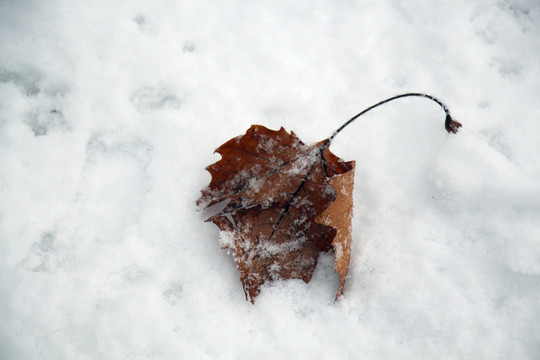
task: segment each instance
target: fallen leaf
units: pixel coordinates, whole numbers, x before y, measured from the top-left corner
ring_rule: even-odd
[[[325,141],[309,146],[301,142],[293,132],[289,133],[283,129],[276,131],[254,124],[244,135],[231,139],[216,150],[223,158],[207,168],[212,176],[211,184],[203,192],[198,204],[206,207],[228,201],[223,210],[208,219],[220,227],[222,247],[231,250],[238,267],[246,298],[252,302],[259,293],[261,285],[268,281],[295,278],[310,282],[321,252],[336,249],[336,269],[342,278],[338,296],[342,293],[350,256],[350,219],[352,212],[352,191],[354,162],[344,162],[323,146]],[[344,206],[349,213],[347,222],[339,220],[343,215],[337,214]],[[340,199],[333,208],[329,208],[336,198]]]
[[[297,278],[309,283],[321,252],[333,249],[335,258],[335,271],[340,275],[340,285],[336,295],[336,299],[343,293],[351,256],[351,228],[355,161],[345,162],[330,152],[328,148],[332,140],[346,127],[362,115],[388,102],[407,97],[426,98],[438,104],[445,112],[445,128],[448,133],[457,133],[462,124],[452,118],[446,105],[433,96],[422,93],[406,93],[383,100],[365,109],[347,121],[327,139],[311,146],[303,144],[293,132],[289,133],[283,129],[274,131],[259,125],[252,125],[244,135],[231,139],[215,151],[223,156],[220,160],[206,168],[212,175],[211,184],[203,191],[198,203],[203,208],[222,205],[222,210],[208,219],[218,226],[221,231],[220,239],[222,248],[230,250],[238,267],[246,299],[253,303],[263,284],[268,281]]]

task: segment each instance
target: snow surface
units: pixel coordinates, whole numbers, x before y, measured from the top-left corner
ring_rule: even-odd
[[[212,1],[36,1],[3,0],[0,4],[0,359],[264,359],[268,358],[351,359],[540,359],[540,3],[536,0],[420,1],[416,0],[216,2]],[[464,126],[458,135],[447,135],[443,128],[444,113],[432,102],[416,98],[399,100],[365,115],[340,134],[332,145],[333,152],[346,160],[357,159],[353,257],[345,294],[336,304],[333,300],[339,281],[330,256],[323,256],[311,283],[285,281],[264,287],[254,306],[245,300],[235,263],[220,247],[217,226],[204,222],[194,203],[211,178],[204,168],[219,158],[212,150],[227,140],[243,133],[252,123],[294,131],[306,144],[323,140],[351,116],[379,100],[408,91],[423,91],[441,98]]]

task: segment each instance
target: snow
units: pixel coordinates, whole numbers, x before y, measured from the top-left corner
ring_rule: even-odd
[[[540,87],[540,5],[537,0],[413,1],[378,0],[333,2],[313,1],[232,2],[192,1],[4,1],[0,4],[0,306],[0,359],[146,359],[359,358],[540,359],[540,143],[539,99]],[[337,136],[330,149],[344,160],[357,160],[351,269],[343,297],[333,303],[339,282],[330,255],[323,256],[311,282],[281,281],[264,287],[255,304],[246,302],[234,261],[220,246],[218,229],[197,212],[195,202],[211,177],[203,168],[220,158],[212,150],[257,123],[276,130],[283,126],[308,144],[323,140],[354,114],[384,98],[410,91],[426,92],[443,100],[463,127],[457,135],[445,134],[443,113],[433,102],[419,98],[397,100],[363,116]]]

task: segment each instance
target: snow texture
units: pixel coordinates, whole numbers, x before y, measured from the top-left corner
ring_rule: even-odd
[[[0,359],[396,359],[540,359],[540,105],[540,3],[536,0],[421,1],[417,0],[216,2],[212,1],[1,1],[0,6],[0,299]],[[264,286],[255,306],[245,300],[236,265],[220,246],[217,226],[204,222],[194,203],[211,178],[204,168],[219,158],[212,150],[256,123],[294,131],[306,144],[321,141],[358,111],[385,98],[409,91],[422,91],[442,98],[463,127],[459,135],[447,135],[443,128],[444,113],[427,99],[413,98],[394,101],[357,120],[334,140],[332,151],[345,160],[357,159],[351,269],[344,295],[334,304],[334,295],[339,283],[330,255],[322,256],[312,282],[282,281]]]

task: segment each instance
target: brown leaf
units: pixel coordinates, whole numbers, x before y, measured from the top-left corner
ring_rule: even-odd
[[[277,132],[258,125],[253,125],[244,135],[231,139],[216,150],[223,158],[207,168],[212,176],[211,184],[203,192],[198,204],[205,207],[228,201],[223,210],[208,219],[216,224],[221,230],[222,247],[231,250],[238,267],[246,298],[253,302],[264,282],[280,279],[297,278],[309,282],[316,266],[319,254],[334,247],[336,251],[336,269],[342,278],[337,297],[342,293],[350,256],[350,223],[352,196],[348,200],[346,194],[352,195],[352,190],[354,162],[344,162],[330,152],[325,144],[326,140],[312,146],[303,144],[293,132],[289,133],[282,128]],[[349,219],[341,221],[339,213],[343,208],[347,211],[341,215]],[[333,208],[328,209],[337,197],[338,201]]]
[[[335,299],[343,293],[350,260],[351,241],[352,195],[354,180],[354,162],[343,162],[328,150],[331,141],[345,128],[366,113],[380,106],[395,100],[408,97],[419,97],[435,102],[446,113],[445,128],[449,133],[457,133],[462,124],[452,119],[447,106],[436,97],[423,93],[405,93],[388,98],[366,108],[348,120],[327,139],[313,146],[304,145],[293,132],[288,133],[282,128],[278,131],[273,131],[259,125],[253,125],[244,135],[231,139],[216,150],[223,158],[207,168],[212,176],[211,184],[203,192],[198,204],[203,207],[222,204],[223,210],[209,219],[221,229],[222,247],[231,250],[237,264],[246,297],[253,302],[264,282],[278,279],[299,278],[309,283],[321,252],[333,248],[335,256],[335,269],[340,276],[340,286]]]

